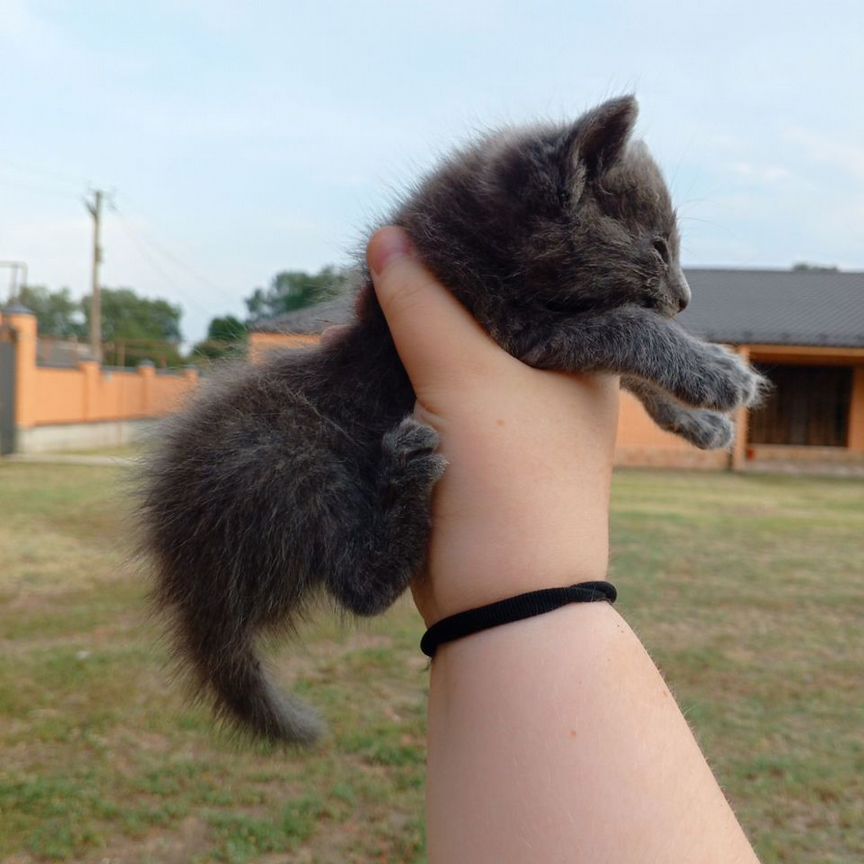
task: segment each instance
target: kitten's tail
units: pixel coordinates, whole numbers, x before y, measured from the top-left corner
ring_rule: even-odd
[[[316,712],[296,697],[280,692],[270,681],[255,651],[251,634],[232,632],[229,638],[219,627],[208,627],[201,633],[202,620],[199,612],[192,622],[176,622],[177,653],[181,663],[192,671],[201,696],[213,702],[216,714],[229,725],[274,743],[307,746],[314,744],[324,732],[324,725]]]

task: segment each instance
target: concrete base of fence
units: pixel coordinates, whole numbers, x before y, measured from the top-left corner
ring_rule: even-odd
[[[75,423],[39,426],[27,429],[17,428],[17,453],[42,453],[117,447],[140,442],[151,432],[158,422],[150,419],[84,423]]]

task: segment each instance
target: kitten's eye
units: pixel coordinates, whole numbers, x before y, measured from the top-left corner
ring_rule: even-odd
[[[653,241],[653,247],[655,251],[662,260],[664,264],[669,265],[669,250],[667,242],[662,238],[657,237]]]

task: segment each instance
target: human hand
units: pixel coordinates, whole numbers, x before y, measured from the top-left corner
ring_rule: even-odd
[[[426,575],[413,585],[415,602],[427,625],[449,615],[532,590],[604,578],[607,570],[609,492],[618,408],[618,378],[611,375],[576,375],[532,369],[500,349],[463,306],[418,261],[403,230],[390,227],[377,232],[369,243],[368,258],[376,292],[417,397],[414,416],[436,429],[441,438],[440,451],[450,463],[433,496],[433,524]]]

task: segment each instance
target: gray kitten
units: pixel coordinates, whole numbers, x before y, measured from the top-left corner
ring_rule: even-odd
[[[143,510],[145,544],[156,565],[155,599],[170,618],[177,653],[222,718],[270,740],[309,744],[320,734],[320,723],[310,708],[272,688],[255,653],[256,635],[290,627],[321,589],[353,613],[369,617],[387,610],[423,566],[430,527],[430,493],[445,469],[434,430],[412,418],[415,395],[397,354],[366,268],[359,268],[354,323],[330,345],[284,353],[205,388],[186,411],[168,423],[149,466]],[[644,145],[629,142],[638,107],[633,97],[608,101],[569,125],[514,129],[492,135],[452,157],[426,178],[387,221],[405,227],[427,267],[449,288],[505,350],[532,366],[557,370],[617,372],[659,425],[705,449],[729,446],[734,428],[724,413],[754,402],[763,383],[759,375],[726,349],[694,339],[671,319],[691,297],[678,262],[679,237],[667,187]]]

